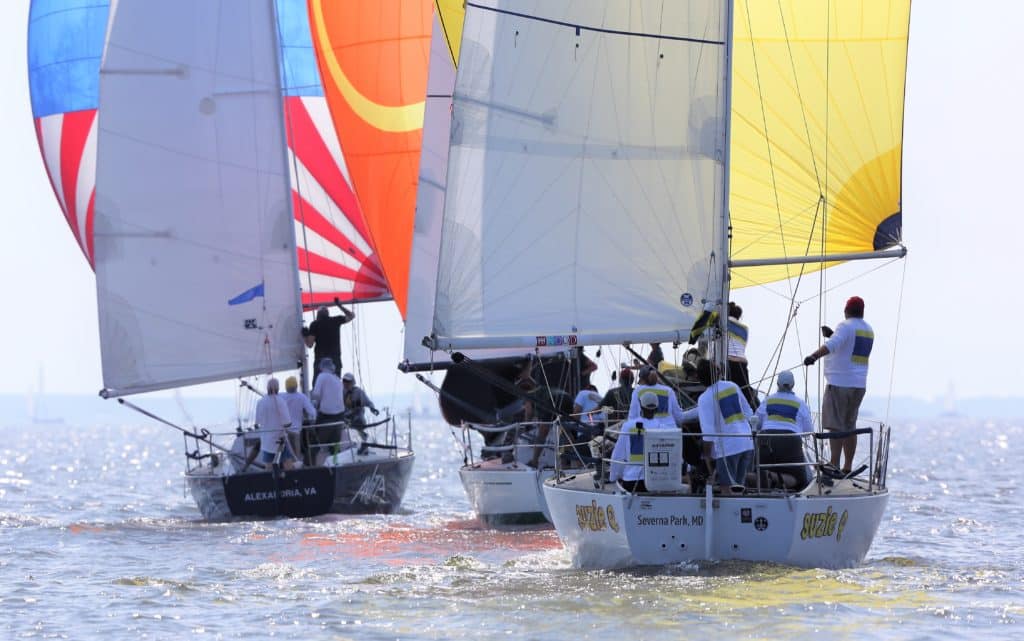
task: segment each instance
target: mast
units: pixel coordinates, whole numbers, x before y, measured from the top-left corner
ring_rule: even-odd
[[[281,93],[281,113],[283,124],[280,130],[281,144],[281,151],[285,166],[290,165],[288,138],[292,125],[288,109],[284,107],[284,87],[288,86],[285,80],[281,62],[284,44],[281,35],[280,19],[276,0],[267,0],[270,6],[270,14],[273,20],[275,37],[277,42],[277,55],[273,57],[276,77],[280,79]],[[298,311],[299,326],[295,328],[296,334],[301,334],[304,315],[301,297],[301,273],[299,269],[297,246],[298,242],[295,233],[294,221],[290,226],[291,230],[292,249],[291,254],[295,284],[295,291],[300,294],[296,299]],[[306,395],[309,391],[308,379],[306,371],[307,357],[307,348],[303,340],[300,359],[297,364],[300,372],[300,382],[301,390]],[[293,198],[286,198],[286,207],[289,222],[295,220]],[[287,171],[285,180],[289,194],[298,190],[297,184],[292,184],[291,173]]]
[[[730,199],[730,170],[732,79],[732,53],[734,37],[733,30],[733,0],[726,0],[723,5],[725,28],[725,41],[723,83],[725,94],[725,122],[723,130],[723,192],[720,231],[719,260],[722,271],[721,288],[721,295],[717,303],[719,310],[718,322],[719,330],[719,339],[715,354],[715,364],[721,378],[727,378],[728,308],[730,289],[730,248],[731,228],[729,207]]]

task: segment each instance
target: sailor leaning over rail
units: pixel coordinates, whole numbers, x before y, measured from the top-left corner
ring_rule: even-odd
[[[678,429],[668,415],[658,417],[660,397],[651,391],[641,393],[639,404],[641,414],[622,423],[621,430],[611,456],[610,480],[614,482],[621,479],[621,485],[627,490],[633,492],[645,492],[646,488],[644,482],[644,433],[650,431],[672,431]]]

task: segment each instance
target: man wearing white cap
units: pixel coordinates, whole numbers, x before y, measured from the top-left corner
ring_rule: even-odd
[[[760,421],[760,435],[779,435],[777,436],[759,436],[758,443],[761,464],[782,463],[795,463],[796,465],[784,468],[770,468],[777,472],[792,475],[795,479],[800,490],[809,483],[809,474],[803,453],[803,439],[795,434],[812,433],[814,429],[811,413],[806,404],[793,391],[795,380],[791,371],[782,371],[777,376],[778,391],[768,396],[755,412]]]
[[[272,377],[267,381],[267,392],[258,402],[255,409],[255,417],[254,422],[260,438],[260,462],[266,466],[275,460],[279,448],[283,446],[283,450],[280,462],[289,468],[288,461],[296,459],[289,442],[286,437],[286,430],[290,423],[290,417],[287,406],[279,394],[279,381]]]
[[[355,379],[353,373],[345,373],[342,379],[344,394],[344,403],[346,416],[354,427],[362,427],[366,425],[364,408],[369,408],[376,417],[379,413],[372,402],[361,388],[355,385]]]
[[[648,431],[664,431],[677,429],[669,418],[656,416],[659,410],[659,396],[650,390],[641,394],[639,400],[640,416],[628,419],[622,423],[620,432],[611,456],[612,461],[609,477],[611,481],[619,480],[624,489],[633,492],[646,492],[644,481],[644,455],[643,434]]]

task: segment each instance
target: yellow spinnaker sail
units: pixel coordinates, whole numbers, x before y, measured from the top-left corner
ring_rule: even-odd
[[[895,245],[901,240],[901,167],[904,101],[910,0],[846,0],[826,2],[806,0],[739,0],[735,3],[730,183],[730,209],[733,232],[731,259],[739,260],[871,251]],[[733,289],[775,281],[799,274],[801,265],[734,268],[732,283]],[[803,266],[805,272],[821,268],[820,264]]]

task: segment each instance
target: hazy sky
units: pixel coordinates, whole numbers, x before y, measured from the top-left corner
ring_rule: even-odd
[[[869,394],[884,394],[889,387],[894,338],[900,321],[893,393],[926,397],[945,395],[952,382],[957,396],[1020,395],[1020,332],[1016,326],[1022,315],[1021,259],[1024,230],[1020,200],[1010,195],[1024,180],[1021,72],[1024,50],[1018,27],[1024,19],[1024,2],[989,0],[965,4],[935,0],[919,0],[913,4],[906,100],[903,198],[904,238],[910,252],[905,264],[900,261],[843,285],[839,283],[878,268],[880,263],[850,265],[829,271],[830,292],[825,317],[833,325],[840,320],[843,302],[851,294],[863,295],[878,341],[872,360]],[[45,371],[47,392],[92,394],[101,387],[94,277],[65,223],[40,160],[31,117],[26,69],[27,0],[6,0],[0,4],[0,87],[0,119],[4,124],[0,162],[4,223],[0,239],[0,359],[0,393],[24,393],[35,387],[39,368]],[[402,326],[397,312],[390,302],[359,309],[362,366],[372,393],[385,399],[394,391],[409,391],[420,384],[394,370],[401,354]],[[786,301],[770,291],[743,291],[735,295],[751,327],[751,374],[759,376],[785,322]],[[810,300],[800,308],[800,346],[792,335],[781,365],[793,366],[817,344],[817,300]],[[902,314],[897,317],[898,290],[906,268]],[[601,364],[609,371],[618,355],[606,349]],[[803,298],[811,297],[818,288],[815,279]],[[343,350],[351,354],[351,338],[346,338]]]

